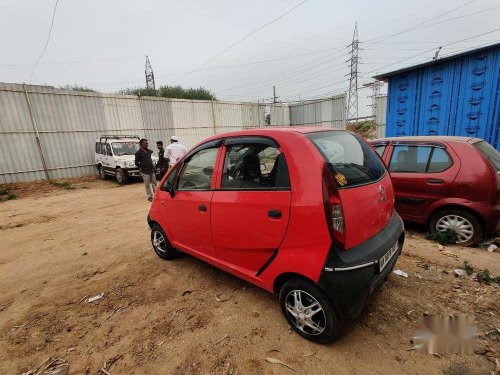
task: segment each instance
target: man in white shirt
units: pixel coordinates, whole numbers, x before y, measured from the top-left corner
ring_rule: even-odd
[[[183,144],[179,143],[179,138],[175,135],[171,137],[171,144],[166,147],[164,155],[165,159],[169,159],[169,167],[172,167],[187,151],[187,149]]]

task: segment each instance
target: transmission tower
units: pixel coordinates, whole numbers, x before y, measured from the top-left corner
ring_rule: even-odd
[[[155,89],[155,83],[153,70],[148,56],[146,56],[145,73],[146,84],[146,88],[151,89]]]
[[[367,83],[362,86],[370,88],[372,89],[372,94],[367,97],[372,99],[371,100],[371,104],[367,105],[372,107],[372,116],[376,118],[377,108],[377,98],[381,97],[380,91],[381,93],[381,88],[383,85],[383,83],[379,81],[372,81],[374,82]]]
[[[350,51],[349,53],[351,57],[348,61],[350,64],[350,76],[349,80],[350,82],[348,96],[347,115],[348,119],[356,119],[359,117],[358,114],[358,56],[359,48],[358,31],[357,22],[356,22],[354,30],[352,43],[348,47],[350,47]]]

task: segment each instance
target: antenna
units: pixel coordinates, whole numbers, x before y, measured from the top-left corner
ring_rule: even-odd
[[[358,30],[357,23],[356,21],[354,30],[352,43],[348,47],[352,47],[349,53],[351,56],[350,61],[350,76],[349,80],[350,82],[348,96],[347,114],[348,120],[355,119],[359,118],[358,113],[358,55],[359,49]]]
[[[145,73],[146,84],[146,88],[155,90],[155,83],[153,70],[148,56],[146,56]]]

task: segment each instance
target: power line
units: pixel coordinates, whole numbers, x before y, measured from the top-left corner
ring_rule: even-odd
[[[55,65],[74,64],[87,63],[100,62],[115,61],[119,60],[136,59],[141,59],[145,57],[142,55],[140,56],[117,57],[115,58],[103,58],[83,60],[72,60],[68,61],[50,62],[43,62],[37,65]],[[15,63],[13,64],[0,64],[0,67],[7,67],[28,66],[32,66],[32,63]]]
[[[197,71],[211,62],[238,44],[259,31],[268,26],[276,22],[290,13],[294,10],[302,5],[308,1],[305,0],[300,3],[287,11],[276,18],[270,21],[244,36],[237,41],[218,53],[217,54],[194,69],[185,74],[176,80],[174,83],[188,75],[193,73]]]
[[[29,82],[31,83],[35,70],[39,62],[43,56],[48,46],[51,36],[51,34],[53,27],[55,19],[56,12],[59,0],[56,0],[56,2],[54,8],[50,27],[47,39],[44,48],[42,52],[36,61],[34,65],[31,73]]]

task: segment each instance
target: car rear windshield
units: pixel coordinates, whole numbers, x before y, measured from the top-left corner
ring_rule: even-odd
[[[493,168],[498,172],[500,171],[500,154],[488,143],[484,141],[479,142],[473,144],[473,145],[490,163]]]
[[[338,187],[349,187],[371,183],[379,180],[385,173],[385,168],[380,159],[372,148],[357,136],[345,131],[325,131],[323,132],[311,133],[307,134],[308,138],[313,142],[322,155],[333,174]]]

